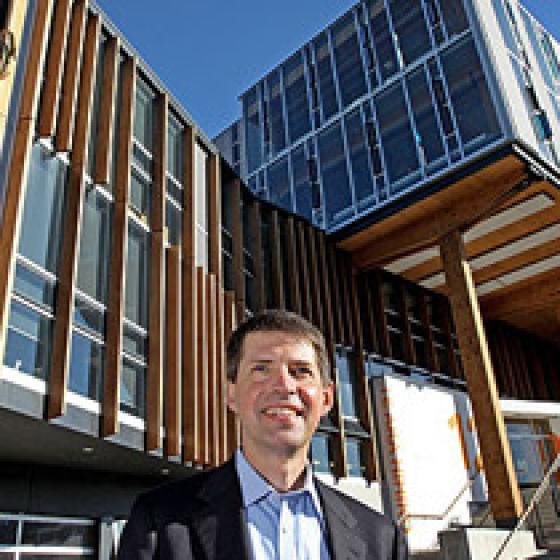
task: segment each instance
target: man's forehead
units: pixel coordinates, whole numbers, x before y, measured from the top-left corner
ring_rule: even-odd
[[[248,334],[245,338],[242,350],[242,357],[254,359],[274,359],[280,355],[287,354],[295,359],[306,361],[315,361],[316,357],[315,350],[312,342],[305,335],[281,331],[257,331]]]

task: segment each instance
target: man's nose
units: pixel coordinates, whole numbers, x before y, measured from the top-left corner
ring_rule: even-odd
[[[279,364],[276,369],[276,373],[273,377],[275,387],[279,387],[289,391],[294,391],[296,387],[296,381],[294,377],[291,373],[290,369],[287,364]]]

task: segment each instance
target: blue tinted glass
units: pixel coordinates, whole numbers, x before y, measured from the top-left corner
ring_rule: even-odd
[[[378,119],[382,145],[388,175],[391,183],[398,181],[417,171],[419,166],[416,149],[401,85],[397,83],[375,98],[375,103]]]
[[[366,83],[356,28],[354,22],[353,14],[349,13],[332,30],[334,56],[336,64],[342,106],[345,107],[361,96],[366,92]]]
[[[457,45],[451,48],[442,55],[442,64],[458,126],[461,137],[465,146],[465,152],[469,153],[499,138],[501,133],[495,110],[472,38],[468,38]]]
[[[549,35],[543,32],[541,39],[541,43],[543,50],[549,66],[550,71],[552,75],[555,80],[560,80],[560,63],[557,56],[553,45]]]
[[[341,132],[340,124],[336,124],[319,135],[318,139],[320,162],[320,169],[323,187],[326,218],[329,225],[341,218],[341,213],[352,206],[352,200]]]
[[[62,229],[64,196],[67,180],[67,166],[60,160],[47,154],[38,143],[33,148],[27,188],[19,243],[18,252],[50,272],[56,273],[60,249]]]
[[[290,187],[290,183],[288,169],[288,159],[285,157],[280,160],[269,167],[267,171],[267,180],[269,192],[269,197],[270,201],[285,209],[292,211],[292,199]]]
[[[175,205],[168,201],[166,202],[166,225],[168,233],[168,240],[171,245],[181,245],[182,241],[182,213]]]
[[[147,356],[147,337],[144,335],[131,328],[125,324],[123,328],[123,351],[136,357],[142,360],[145,360]]]
[[[330,436],[323,433],[315,433],[312,438],[311,445],[311,461],[313,472],[318,473],[332,474],[334,470],[334,462],[333,462]]]
[[[445,151],[435,112],[425,74],[422,68],[407,76],[407,86],[414,117],[416,129],[419,136],[417,140],[423,163],[429,167],[440,158],[445,157]]]
[[[345,442],[346,450],[346,456],[348,468],[348,476],[361,477],[365,477],[365,468],[362,457],[362,442],[358,439],[347,437]]]
[[[125,299],[125,316],[132,321],[144,327],[147,326],[147,301],[148,281],[147,283],[148,263],[148,247],[146,234],[136,226],[129,222],[128,250],[126,274]]]
[[[299,147],[291,153],[292,163],[292,170],[294,182],[294,188],[296,200],[296,212],[310,220],[311,220],[311,211],[312,207],[311,194],[311,186],[309,181],[308,164],[305,157],[303,145]]]
[[[16,266],[16,274],[14,287],[14,291],[37,303],[48,307],[52,307],[54,303],[54,283],[45,279],[32,271],[22,264],[18,263]]]
[[[103,335],[105,327],[104,321],[105,315],[103,311],[93,306],[77,294],[75,301],[73,320],[75,323],[88,330]]]
[[[256,88],[252,88],[243,98],[243,112],[245,127],[245,141],[248,172],[250,173],[262,164],[262,143],[260,125],[260,111],[257,96]]]
[[[122,365],[120,392],[120,409],[131,414],[144,418],[145,404],[145,368],[132,363],[124,359]]]
[[[431,47],[429,35],[427,30],[423,12],[422,5],[420,0],[390,0],[390,8],[394,29],[398,39],[399,48],[405,65],[408,65],[428,51]]]
[[[269,92],[269,120],[270,134],[271,154],[274,155],[283,150],[286,144],[285,135],[285,129],[279,72],[275,70],[269,77],[267,81]]]
[[[394,74],[398,69],[398,62],[384,6],[384,0],[368,0],[368,6],[370,21],[370,25],[376,53],[379,67],[383,81]]]
[[[141,143],[148,151],[152,151],[153,141],[153,105],[154,95],[149,86],[139,79],[137,81],[135,106],[134,115],[134,138]]]
[[[336,366],[338,370],[338,375],[340,399],[343,416],[352,418],[356,418],[358,410],[356,400],[356,371],[354,361],[352,356],[345,352],[337,352],[336,357]]]
[[[14,520],[10,520],[0,519],[0,545],[10,545],[14,546],[16,544],[16,540],[17,528],[18,522]]]
[[[319,84],[321,104],[325,121],[335,114],[338,110],[335,85],[333,76],[333,72],[327,37],[324,33],[316,40],[315,47],[316,65]]]
[[[73,333],[72,338],[70,360],[69,389],[74,392],[86,397],[96,400],[100,400],[103,367],[102,350],[100,346],[91,340],[77,333]]]
[[[150,204],[150,184],[138,173],[133,170],[131,171],[130,194],[129,203],[141,216],[149,216]]]
[[[361,116],[358,109],[345,118],[345,122],[347,138],[347,143],[349,151],[354,183],[354,187],[357,200],[361,201],[373,195],[373,179],[369,164],[366,142]]]
[[[177,181],[182,182],[183,174],[183,131],[181,125],[171,116],[168,122],[167,143],[167,170]]]
[[[448,34],[451,36],[463,32],[468,26],[468,21],[465,12],[462,0],[440,0],[440,7]]]
[[[311,129],[309,109],[303,61],[301,53],[296,53],[293,57],[286,62],[283,68],[283,74],[287,112],[289,138],[291,144]]]
[[[17,302],[12,301],[10,312],[4,364],[26,373],[45,380],[48,375],[49,352],[52,322],[47,318],[41,315]]]

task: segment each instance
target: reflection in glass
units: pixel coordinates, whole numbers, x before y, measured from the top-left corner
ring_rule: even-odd
[[[360,439],[354,438],[346,437],[345,441],[347,465],[348,469],[347,476],[365,478],[366,474],[366,469],[363,458],[363,443]]]
[[[356,399],[356,370],[353,355],[344,350],[337,350],[336,355],[336,365],[338,372],[338,378],[342,413],[344,417],[353,418],[358,418],[358,409]]]
[[[72,391],[86,397],[96,400],[100,400],[101,392],[103,369],[103,353],[100,345],[76,332],[74,332],[72,336],[70,359],[69,388]]]
[[[316,65],[319,84],[321,103],[323,113],[324,121],[329,120],[338,110],[338,106],[331,59],[329,49],[327,35],[324,33],[318,37],[315,43],[315,47]]]
[[[148,86],[141,79],[137,79],[136,95],[134,115],[134,138],[149,151],[152,151],[153,143],[153,105],[154,95]]]
[[[458,34],[468,28],[468,22],[462,0],[439,0],[440,7],[448,34],[450,36]]]
[[[268,117],[270,130],[270,152],[272,156],[283,150],[286,144],[285,133],[285,128],[282,99],[281,92],[279,72],[276,70],[268,77],[267,81],[269,98],[268,107],[269,113]]]
[[[305,158],[304,147],[300,146],[293,151],[291,155],[292,160],[292,169],[296,202],[296,212],[300,215],[305,217],[310,220],[312,212],[311,187],[309,180],[308,163]]]
[[[390,8],[394,29],[397,36],[400,53],[405,66],[413,62],[428,51],[431,47],[429,35],[427,30],[422,7],[421,0],[390,0]]]
[[[11,520],[0,519],[0,545],[16,545],[17,521]]]
[[[354,186],[356,197],[358,201],[362,201],[373,195],[373,182],[372,173],[370,169],[362,121],[359,109],[345,117],[345,125],[347,137],[347,142],[353,176]]]
[[[142,217],[148,218],[150,210],[150,184],[140,173],[133,169],[132,168],[131,175],[129,204]]]
[[[144,417],[145,405],[145,367],[136,364],[123,358],[121,377],[120,396],[120,406],[121,410],[140,417]]]
[[[302,54],[298,52],[287,61],[283,67],[283,73],[289,136],[290,143],[294,142],[310,130],[311,128],[309,109]]]
[[[137,324],[146,327],[147,321],[148,271],[148,245],[147,234],[132,222],[129,223],[127,265],[125,293],[125,317]]]
[[[103,310],[87,301],[84,297],[77,294],[75,300],[73,320],[74,323],[91,332],[103,335],[105,327],[104,323],[105,315]]]
[[[398,61],[394,45],[385,10],[385,5],[384,0],[368,0],[368,8],[370,20],[370,25],[380,71],[383,80],[385,80],[394,74],[398,69]]]
[[[77,547],[84,548],[95,547],[97,539],[97,532],[94,525],[77,525],[65,523],[54,523],[25,521],[23,525],[22,544],[32,546],[56,546]]]
[[[314,473],[334,474],[334,462],[333,458],[331,437],[325,433],[317,432],[312,437],[310,450],[311,456],[311,462]]]
[[[16,263],[16,273],[13,291],[36,303],[51,308],[54,304],[54,290],[55,288],[53,280],[48,280],[31,270],[25,265],[21,263]]]
[[[269,197],[270,201],[287,210],[292,211],[292,200],[288,168],[288,159],[285,157],[270,166],[267,172],[267,180],[269,192]]]
[[[243,98],[243,118],[245,125],[245,135],[246,157],[249,174],[262,164],[262,142],[260,128],[260,112],[256,88],[252,88]]]
[[[183,153],[184,149],[183,144],[183,130],[179,122],[175,118],[171,116],[168,121],[167,140],[167,170],[177,181],[182,182],[183,174]]]

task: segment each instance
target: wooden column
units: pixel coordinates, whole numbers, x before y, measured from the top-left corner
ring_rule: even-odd
[[[72,150],[72,139],[75,122],[77,96],[84,41],[85,28],[88,0],[75,0],[73,5],[67,49],[66,62],[63,79],[62,92],[59,102],[56,133],[54,145],[57,152],[66,152]]]
[[[523,511],[522,503],[496,386],[486,338],[484,330],[471,270],[466,257],[464,245],[460,232],[454,231],[440,241],[440,248],[458,340],[461,351],[467,382],[479,439],[489,493],[489,499],[492,512],[497,524],[501,526],[513,526]]]
[[[300,285],[300,272],[298,263],[296,241],[296,234],[293,216],[288,216],[286,220],[286,235],[288,276],[291,280],[289,288],[291,293],[290,300],[292,309],[290,310],[302,314],[302,307]]]
[[[278,309],[285,309],[284,278],[282,253],[280,228],[278,210],[274,209],[271,212],[271,236],[272,278],[273,285],[272,285],[274,304]]]
[[[208,215],[209,223],[208,227],[209,243],[209,272],[215,275],[218,284],[221,284],[222,255],[221,246],[222,233],[221,228],[221,192],[220,169],[220,157],[215,154],[210,154],[208,160]]]
[[[228,408],[226,415],[227,452],[227,457],[231,457],[240,443],[240,429],[239,422],[235,413]],[[233,293],[229,291],[225,293],[224,312],[224,334],[226,345],[231,334],[235,329],[237,324],[236,317],[236,311],[235,298]]]
[[[77,108],[77,116],[70,165],[65,208],[65,222],[58,275],[54,328],[53,333],[47,409],[47,417],[51,419],[64,414],[69,370],[70,349],[74,303],[75,284],[78,265],[80,237],[85,190],[84,175],[87,159],[89,135],[95,83],[95,66],[98,49],[101,26],[99,15],[91,15],[87,21]]]
[[[228,457],[227,443],[226,384],[225,355],[225,346],[224,329],[225,321],[224,317],[225,303],[225,296],[224,291],[221,286],[217,286],[216,295],[216,362],[218,386],[217,400],[218,414],[218,427],[217,431],[218,449],[218,463],[223,463]]]
[[[185,462],[200,462],[200,447],[197,435],[199,430],[198,409],[198,364],[197,341],[196,335],[198,322],[196,266],[195,261],[196,230],[195,213],[195,152],[196,144],[194,130],[190,127],[186,127],[183,134],[184,154],[184,174],[183,178],[184,194],[184,202],[182,244],[183,257],[182,264],[182,369],[183,404],[182,408],[183,440],[183,458]]]
[[[120,381],[122,365],[122,336],[124,305],[124,294],[128,241],[128,204],[130,180],[130,168],[132,156],[132,136],[135,93],[136,63],[135,59],[129,58],[122,64],[122,89],[121,94],[119,128],[117,132],[117,142],[115,183],[113,187],[114,197],[112,228],[111,260],[109,270],[107,315],[106,324],[106,344],[101,434],[105,437],[115,434],[118,430],[118,415],[120,400]]]
[[[40,137],[53,137],[56,125],[56,119],[66,53],[66,49],[72,6],[72,0],[59,0],[56,5],[50,37],[50,44],[42,93],[38,124],[38,133]]]
[[[97,134],[96,138],[94,180],[95,184],[109,184],[111,176],[111,159],[113,151],[113,124],[116,113],[116,100],[120,42],[117,37],[111,37],[106,40],[103,65],[101,96],[99,106],[99,114]]]
[[[232,206],[231,210],[232,236],[232,256],[233,284],[237,314],[238,317],[243,317],[245,313],[246,303],[246,298],[245,279],[243,271],[244,265],[243,242],[243,226],[241,184],[237,178],[231,185],[231,202]]]
[[[318,231],[314,229],[311,225],[305,224],[305,232],[307,240],[307,245],[309,253],[310,273],[311,303],[316,324],[320,330],[324,333],[325,327],[323,308],[323,301],[321,297],[319,287],[321,283],[319,272],[318,246],[320,242],[318,235]]]
[[[259,201],[253,200],[249,208],[249,219],[252,245],[251,249],[254,265],[256,299],[256,304],[257,312],[266,308],[266,298],[264,276],[264,272],[263,267],[265,266],[262,247],[262,231],[261,206]]]
[[[148,302],[149,320],[148,355],[146,393],[146,451],[158,450],[162,445],[161,431],[162,419],[163,359],[163,298],[165,282],[165,242],[164,238],[166,193],[168,103],[167,94],[161,92],[155,100],[154,121],[153,176],[151,191],[150,223],[151,227],[149,270],[149,298]]]
[[[295,223],[296,235],[296,240],[297,256],[299,267],[299,276],[293,280],[301,283],[301,312],[304,317],[313,323],[315,322],[312,304],[308,258],[308,250],[304,227],[304,223],[298,218]]]
[[[216,309],[216,294],[217,290],[216,277],[212,274],[206,275],[207,305],[207,353],[206,357],[207,371],[207,378],[208,388],[206,405],[208,409],[208,433],[207,437],[208,453],[208,463],[212,466],[217,466],[219,453],[218,412],[218,404],[219,394],[217,372],[217,342],[216,337],[217,331],[216,326],[217,322]]]
[[[177,456],[181,454],[180,436],[181,412],[181,344],[180,334],[181,300],[181,282],[180,273],[181,269],[180,252],[180,246],[169,246],[166,252],[166,311],[165,315],[166,327],[166,347],[165,351],[166,363],[166,377],[164,407],[164,422],[165,430],[164,451],[165,457]]]
[[[197,323],[196,330],[197,352],[197,379],[198,391],[197,400],[198,420],[198,432],[195,436],[198,440],[198,444],[200,451],[200,463],[204,465],[210,465],[209,441],[208,437],[209,415],[209,391],[208,374],[207,311],[207,287],[204,269],[201,267],[197,267]]]
[[[39,97],[40,84],[48,38],[48,31],[53,2],[46,0],[37,4],[35,14],[21,97],[20,106],[11,158],[9,163],[0,228],[0,270],[2,270],[2,279],[0,283],[0,362],[2,364],[8,323],[10,296],[14,280],[17,246],[19,239],[29,168],[30,157],[35,125],[35,118]]]

